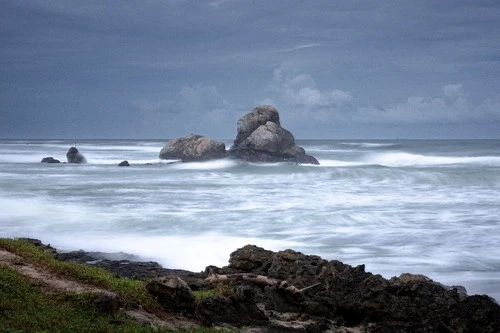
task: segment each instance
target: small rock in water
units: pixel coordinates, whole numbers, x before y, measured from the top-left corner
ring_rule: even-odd
[[[130,166],[129,162],[125,160],[121,162],[117,165],[120,166]]]
[[[44,157],[41,161],[41,163],[60,163],[60,161],[56,159],[55,159],[52,157]]]

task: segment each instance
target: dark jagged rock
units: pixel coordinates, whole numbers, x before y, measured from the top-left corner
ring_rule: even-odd
[[[227,323],[238,327],[250,325],[265,325],[269,323],[269,319],[262,310],[258,307],[253,298],[254,294],[253,289],[246,286],[238,286],[234,294],[228,297],[221,296],[217,296],[204,299],[197,305],[195,315],[204,325],[211,326],[217,324],[222,324]]]
[[[291,162],[307,164],[320,164],[315,158],[306,154],[303,148],[296,145],[293,135],[287,130],[281,127],[278,112],[273,106],[265,105],[256,107],[249,113],[240,118],[237,124],[237,135],[233,145],[229,151],[229,155],[233,158],[239,159],[251,162]]]
[[[87,162],[84,156],[80,153],[76,147],[71,147],[68,151],[66,155],[68,164],[69,163],[75,163],[80,164],[85,163]]]
[[[55,159],[52,157],[44,157],[41,161],[41,163],[60,163],[60,161],[56,159]]]
[[[208,160],[224,158],[226,153],[225,144],[221,142],[215,141],[200,135],[190,134],[189,135],[169,141],[160,152],[159,157],[161,159],[183,160],[183,162],[200,161],[206,161]]]
[[[305,255],[292,250],[279,251],[275,253],[253,246],[246,246],[231,254],[229,265],[220,269],[221,273],[250,272],[281,280],[285,279],[298,288],[303,288],[317,283],[321,284],[302,293],[302,299],[290,296],[267,287],[262,290],[261,295],[255,296],[266,306],[266,310],[279,311],[295,311],[312,319],[322,318],[349,327],[364,327],[361,332],[500,332],[500,306],[487,296],[467,296],[457,288],[450,288],[421,275],[404,274],[399,277],[388,280],[380,276],[365,272],[364,265],[353,267],[334,260],[328,261],[316,256]]]
[[[155,262],[148,262],[140,261],[140,257],[122,253],[107,253],[97,252],[71,251],[73,252],[57,253],[56,258],[62,261],[69,261],[99,267],[111,272],[115,275],[122,277],[137,279],[142,279],[142,280],[164,276],[178,276],[188,283],[191,289],[196,290],[206,286],[202,279],[202,274],[178,269],[170,269],[164,268],[159,264]]]
[[[161,305],[167,310],[188,315],[191,315],[194,309],[194,303],[195,299],[190,288],[187,283],[178,277],[172,276],[163,277],[154,279],[148,282],[146,286],[147,291],[154,296]]]
[[[130,166],[129,162],[125,160],[121,162],[117,165],[120,166]]]

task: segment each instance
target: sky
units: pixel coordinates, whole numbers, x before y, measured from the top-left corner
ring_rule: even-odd
[[[282,126],[292,132],[296,139],[440,139],[456,138],[487,139],[500,138],[500,1],[496,0],[334,0],[146,0],[140,1],[118,0],[0,0],[0,138],[79,139],[106,138],[137,139],[168,139],[195,133],[218,139],[234,139],[238,119],[258,105],[270,104],[278,109]]]

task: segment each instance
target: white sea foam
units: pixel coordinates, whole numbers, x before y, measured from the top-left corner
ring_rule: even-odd
[[[366,142],[342,142],[341,145],[348,146],[353,146],[367,148],[371,148],[390,147],[398,145],[395,143],[386,143]]]
[[[414,154],[403,152],[392,152],[388,153],[370,154],[364,159],[367,163],[392,167],[411,166],[424,166],[441,165],[464,164],[472,164],[488,166],[500,166],[500,156],[483,156],[473,157],[444,156],[426,155]]]
[[[0,163],[13,163],[17,164],[26,163],[37,163],[41,162],[42,158],[49,156],[51,155],[46,154],[7,154],[3,153],[5,154],[0,154]]]
[[[225,159],[218,160],[199,162],[194,162],[184,163],[172,164],[172,168],[180,170],[204,170],[225,169],[230,168],[238,165],[237,161]]]
[[[136,152],[149,153],[158,155],[162,147],[133,145],[135,146],[125,145],[108,145],[110,146],[102,145],[80,145],[76,148],[82,153],[85,153],[85,151],[109,152],[113,152],[115,154],[123,152]]]
[[[317,162],[321,163],[315,167],[344,167],[359,166],[368,164],[369,163],[357,162],[350,161],[334,160],[321,159]]]
[[[248,244],[252,244],[273,250],[282,250],[289,248],[296,247],[299,243],[289,241],[255,238],[233,237],[224,234],[209,233],[196,236],[156,236],[148,235],[148,237],[124,236],[104,237],[81,237],[70,240],[65,237],[59,239],[55,238],[50,239],[53,244],[64,250],[68,251],[79,249],[90,251],[115,252],[122,252],[139,255],[142,260],[153,260],[168,268],[175,268],[196,271],[202,271],[209,263],[220,267],[228,264],[229,254],[235,250]]]
[[[65,153],[74,143],[69,141],[5,142],[0,140],[0,234],[4,237],[33,237],[66,250],[80,249],[137,254],[146,259],[158,261],[166,267],[199,270],[210,264],[225,265],[231,252],[248,243],[275,250],[289,248],[354,265],[366,263],[367,270],[389,277],[407,271],[426,274],[445,284],[457,277],[455,284],[465,285],[470,291],[500,295],[499,205],[500,189],[500,142],[423,142],[403,141],[383,142],[359,142],[342,146],[338,141],[300,142],[306,151],[319,159],[321,166],[296,165],[287,163],[255,164],[225,160],[189,163],[172,163],[157,158],[162,143],[155,141],[89,141],[78,143],[78,148],[88,161],[85,165],[47,165],[39,163],[42,157],[49,156],[65,161]],[[119,168],[114,166],[126,159],[133,167],[152,162],[153,166]]]
[[[127,160],[130,165],[134,165],[155,164],[167,164],[177,162],[177,160],[165,160],[157,158],[143,159],[137,159],[115,158],[105,158],[93,156],[92,155],[87,157],[87,164],[104,165],[116,165],[125,160]]]

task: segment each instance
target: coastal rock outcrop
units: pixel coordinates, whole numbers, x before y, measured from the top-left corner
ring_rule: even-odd
[[[226,151],[224,143],[216,141],[200,135],[194,134],[189,134],[189,135],[169,141],[160,152],[159,157],[161,159],[181,160],[184,162],[199,161],[203,161],[222,158],[225,157]]]
[[[447,287],[421,275],[403,274],[388,280],[381,276],[365,272],[364,265],[353,267],[336,260],[329,261],[313,255],[307,255],[291,250],[272,252],[255,246],[247,245],[231,254],[228,266],[219,269],[217,273],[226,275],[244,272],[284,281],[305,291],[297,294],[287,293],[274,287],[254,288],[255,293],[252,297],[260,304],[264,305],[265,313],[274,313],[274,318],[283,317],[284,313],[297,315],[303,323],[315,322],[319,325],[327,323],[328,328],[343,326],[351,328],[356,326],[359,332],[500,332],[500,306],[492,299],[485,295],[467,296],[463,291],[463,287]],[[324,332],[324,327],[317,332]]]
[[[265,105],[257,107],[239,119],[237,123],[237,135],[233,145],[229,151],[229,156],[234,158],[252,162],[284,162],[284,161],[308,164],[320,164],[315,158],[306,154],[304,149],[296,145],[293,135],[287,130],[281,127],[277,109],[269,105]]]
[[[148,263],[126,264],[113,265],[110,260],[103,266],[96,256],[83,252],[68,254],[65,259],[102,267],[120,276],[140,277],[148,280],[147,289],[168,311],[191,318],[206,326],[219,325],[230,325],[234,327],[244,327],[246,332],[357,332],[361,333],[396,332],[500,332],[500,305],[486,295],[467,295],[463,287],[446,286],[422,275],[405,274],[389,279],[365,271],[364,264],[354,267],[335,260],[327,260],[315,255],[308,255],[292,250],[274,252],[252,245],[247,245],[231,253],[228,266],[222,267],[208,266],[203,273],[169,270]],[[194,300],[193,292],[205,291],[207,296]]]
[[[66,155],[68,164],[69,163],[75,163],[80,164],[85,163],[87,162],[85,157],[80,153],[76,147],[70,147]]]

